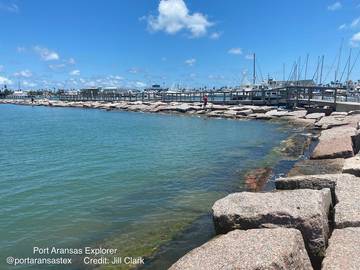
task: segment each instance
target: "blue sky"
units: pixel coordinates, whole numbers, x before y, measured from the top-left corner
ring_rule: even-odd
[[[328,81],[333,80],[335,71],[330,69],[343,39],[343,52],[340,71],[343,70],[350,48],[354,59],[359,50],[360,38],[360,1],[350,0],[333,1],[317,0],[288,1],[284,0],[267,1],[263,0],[228,0],[224,1],[212,0],[108,0],[104,1],[68,0],[57,1],[35,0],[0,0],[0,20],[1,26],[0,49],[0,86],[5,83],[12,88],[17,88],[19,81],[22,88],[58,87],[75,88],[90,86],[109,86],[142,87],[156,83],[172,86],[176,84],[189,87],[235,85],[251,80],[252,65],[251,54],[255,51],[258,61],[258,78],[270,76],[281,80],[283,76],[283,63],[288,78],[293,63],[301,57],[301,64],[305,63],[306,53],[310,54],[308,77],[312,77],[320,54],[325,56],[324,75]],[[351,74],[353,79],[360,79],[360,60]]]

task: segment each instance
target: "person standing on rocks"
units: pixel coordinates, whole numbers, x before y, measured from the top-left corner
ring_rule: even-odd
[[[208,102],[208,97],[209,96],[205,95],[203,97],[203,107],[205,110]]]

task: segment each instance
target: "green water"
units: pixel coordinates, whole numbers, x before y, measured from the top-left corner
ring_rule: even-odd
[[[248,169],[275,162],[279,158],[272,150],[289,135],[289,131],[274,123],[258,121],[238,121],[181,116],[78,109],[0,105],[0,269],[88,269],[94,266],[84,266],[81,256],[73,256],[72,266],[7,266],[5,257],[33,257],[33,246],[46,247],[50,246],[76,248],[103,246],[117,248],[121,256],[145,257],[155,254],[161,246],[163,250],[174,239],[208,214],[214,201],[232,191],[244,188],[242,176]],[[166,254],[156,260],[161,265],[162,259],[168,263],[182,255],[180,249],[169,259]],[[187,242],[196,241],[206,230]],[[127,268],[122,264],[115,269]]]

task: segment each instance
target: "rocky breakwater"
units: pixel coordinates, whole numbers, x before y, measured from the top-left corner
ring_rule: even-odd
[[[275,180],[276,191],[263,193],[243,192],[231,194],[215,203],[212,209],[215,228],[217,233],[221,235],[218,239],[234,237],[232,232],[242,231],[248,233],[255,231],[267,231],[277,227],[283,230],[297,230],[303,239],[305,248],[313,266],[303,263],[298,266],[279,265],[278,257],[273,258],[271,266],[262,268],[249,264],[244,264],[238,269],[334,269],[338,270],[347,269],[360,269],[360,205],[357,200],[360,196],[360,179],[359,132],[360,112],[339,113],[335,112],[328,116],[321,114],[312,115],[295,112],[272,110],[265,113],[273,118],[277,117],[291,121],[304,123],[310,128],[318,130],[320,134],[310,160],[306,160],[306,169],[299,169],[290,176],[280,178]],[[200,250],[203,257],[211,258],[212,254],[209,248],[214,246],[205,244],[198,250],[188,253],[173,266],[186,266],[180,269],[202,269],[193,266],[181,264],[182,260],[188,261],[195,260]],[[223,246],[219,246],[217,258],[224,257],[236,251],[236,244],[223,242]],[[299,257],[278,251],[277,256],[289,256],[287,260],[294,260],[301,261],[302,254],[301,248],[297,247]],[[247,245],[246,249],[252,250],[262,245],[264,240],[257,239]],[[257,255],[261,258],[266,257],[273,248],[270,244],[267,249],[257,249]],[[208,265],[208,269],[224,269],[215,264]],[[337,168],[327,173],[326,169],[328,164]],[[283,244],[290,243],[287,239],[277,239]],[[258,261],[250,252],[246,255]],[[237,269],[229,266],[228,269]],[[300,166],[305,164],[302,160]]]

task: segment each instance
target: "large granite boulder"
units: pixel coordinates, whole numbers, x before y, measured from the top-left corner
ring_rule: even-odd
[[[287,111],[282,110],[278,110],[274,109],[276,110],[271,110],[265,113],[267,115],[273,117],[277,117],[292,116],[292,113]]]
[[[308,175],[289,177],[282,177],[275,180],[275,185],[277,189],[282,190],[306,189],[320,190],[324,188],[329,188],[332,193],[333,204],[337,203],[336,202],[335,191],[336,184],[339,179],[348,178],[353,178],[353,176],[349,174],[321,174],[317,175]]]
[[[318,145],[315,148],[311,156],[312,159],[341,158],[345,158],[352,157],[354,154],[353,140],[356,141],[360,138],[356,129],[352,127],[338,127],[322,131],[320,136]]]
[[[312,267],[305,249],[303,240],[301,234],[298,230],[278,228],[279,229],[255,229],[246,231],[236,230],[216,238],[189,252],[169,268],[169,270],[223,270],[227,269],[256,270],[265,270],[274,269],[291,270],[295,269],[302,270],[311,270]]]
[[[347,173],[352,174],[356,176],[360,177],[360,155],[356,155],[356,156],[349,158],[345,159],[344,165],[342,171],[343,173]]]
[[[240,111],[237,112],[237,115],[246,116],[251,115],[249,114],[253,114],[253,110],[249,109],[248,110],[244,110]]]
[[[360,228],[346,228],[344,229],[338,229],[334,230],[331,237],[329,241],[329,246],[326,251],[326,255],[323,261],[322,270],[356,270],[360,269]]]
[[[343,177],[339,179],[336,184],[335,191],[337,201],[338,201],[335,207],[335,228],[356,227],[360,227],[360,205],[359,201],[360,195],[360,178],[353,176],[351,177]]]
[[[304,117],[307,119],[315,119],[317,120],[325,116],[325,113],[312,113],[308,114]]]
[[[231,194],[222,199],[216,201],[212,208],[214,224],[217,233],[225,233],[232,230],[239,229],[268,228],[283,227],[299,229],[302,233],[306,247],[313,262],[317,261],[324,253],[326,247],[329,234],[328,216],[331,203],[331,194],[329,189],[316,190],[304,189],[263,193],[244,192]]]
[[[320,128],[323,129],[327,129],[338,126],[348,125],[349,123],[348,117],[347,119],[345,116],[346,115],[332,115],[334,114],[333,112],[330,116],[326,116],[321,118],[320,120],[315,123],[315,126]]]

